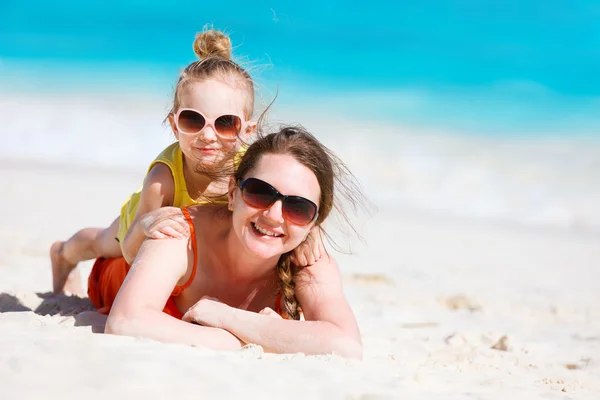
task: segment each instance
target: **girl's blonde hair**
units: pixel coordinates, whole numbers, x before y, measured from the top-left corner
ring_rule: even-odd
[[[247,91],[247,99],[244,111],[246,120],[251,120],[254,110],[254,82],[247,71],[231,59],[232,55],[232,47],[230,38],[223,32],[213,29],[207,29],[197,35],[192,47],[198,59],[187,66],[181,73],[175,88],[174,100],[169,115],[175,114],[181,106],[181,97],[191,83],[208,79],[216,78]]]

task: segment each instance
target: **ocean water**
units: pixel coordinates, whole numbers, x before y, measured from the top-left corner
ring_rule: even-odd
[[[341,2],[229,2],[226,6],[188,0],[175,2],[127,0],[121,1],[57,2],[2,0],[0,10],[0,158],[143,170],[159,151],[174,139],[162,124],[179,70],[195,58],[191,48],[195,33],[208,23],[231,34],[235,56],[249,65],[259,87],[259,111],[278,93],[269,120],[304,124],[342,157],[359,177],[371,199],[381,207],[399,206],[443,214],[484,220],[600,232],[600,52],[600,5],[591,1],[529,1],[477,2],[468,0],[408,2],[375,1],[361,7]]]

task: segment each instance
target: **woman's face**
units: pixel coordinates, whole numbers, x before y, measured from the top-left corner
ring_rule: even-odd
[[[244,112],[244,106],[246,105],[247,95],[244,90],[218,80],[210,79],[191,83],[181,95],[181,102],[180,109],[192,109],[200,112],[206,119],[213,120],[222,116],[232,115],[240,118],[243,124],[239,139],[235,137],[229,140],[218,135],[213,125],[207,124],[197,133],[189,133],[183,132],[176,126],[174,116],[169,118],[173,131],[180,144],[183,153],[188,160],[201,169],[207,169],[218,168],[231,159],[240,146],[241,140],[245,142],[256,124],[245,121]],[[180,118],[179,128],[183,125]]]
[[[242,192],[237,182],[232,178],[229,193],[229,199],[233,214],[232,218],[233,230],[245,248],[257,257],[267,259],[280,256],[284,253],[291,251],[303,241],[315,222],[302,226],[293,223],[284,217],[282,200],[277,201],[272,205],[265,209],[256,208],[246,203],[242,197]],[[256,165],[243,179],[256,178],[268,183],[283,195],[299,196],[309,200],[318,206],[320,201],[320,188],[317,178],[313,172],[290,155],[278,154],[266,154],[260,157]]]

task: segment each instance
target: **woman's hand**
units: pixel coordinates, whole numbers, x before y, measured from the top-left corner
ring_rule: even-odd
[[[163,207],[147,213],[140,219],[140,224],[146,237],[155,239],[172,238],[184,239],[189,237],[190,235],[189,225],[181,209],[174,207]]]
[[[226,322],[230,315],[231,316],[234,309],[226,304],[222,303],[218,299],[208,296],[204,296],[183,315],[182,320],[187,322],[196,323],[205,326],[226,329]],[[283,319],[280,315],[272,309],[267,306],[258,313],[275,319]]]
[[[200,324],[200,325],[217,328],[224,328],[224,322],[232,312],[232,308],[215,298],[207,296],[203,296],[199,301],[189,308],[187,312],[183,315],[182,320],[187,322]]]
[[[268,307],[266,307],[259,312],[259,314],[268,316],[272,318],[278,319],[282,319],[281,315],[280,315],[275,311],[272,309]]]

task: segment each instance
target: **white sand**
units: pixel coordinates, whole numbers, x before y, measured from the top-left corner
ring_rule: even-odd
[[[51,297],[51,274],[47,252],[52,240],[66,238],[82,226],[105,226],[116,216],[124,196],[139,185],[141,175],[126,172],[26,164],[6,161],[0,162],[0,180],[3,194],[0,210],[0,399],[53,398],[196,398],[371,399],[395,398],[600,399],[600,237],[589,234],[480,224],[393,209],[381,209],[366,226],[365,237],[369,246],[357,246],[358,255],[338,257],[345,276],[346,291],[360,324],[365,348],[364,362],[350,361],[334,356],[267,355],[256,346],[232,353],[92,333],[90,326],[80,326],[74,312],[90,308],[86,299]],[[506,351],[492,348],[505,335]],[[92,265],[84,263],[84,278]]]

